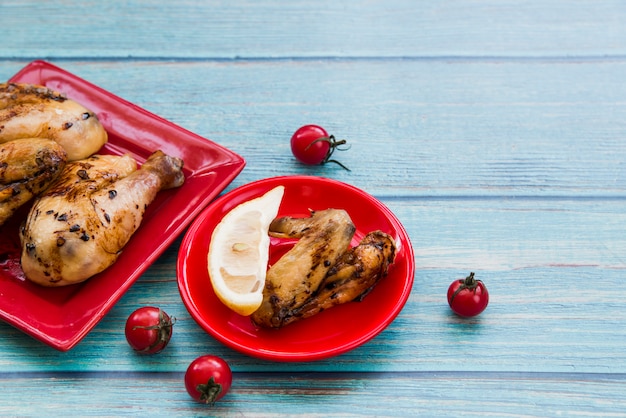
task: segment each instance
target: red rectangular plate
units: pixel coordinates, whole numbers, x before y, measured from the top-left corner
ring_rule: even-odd
[[[61,351],[70,350],[99,322],[119,299],[208,203],[220,193],[243,169],[245,162],[243,158],[226,148],[194,134],[45,61],[38,60],[29,64],[8,81],[43,85],[60,92],[96,113],[109,135],[109,141],[99,153],[120,155],[130,153],[141,165],[153,151],[160,149],[167,154],[182,158],[184,162],[185,184],[179,188],[161,192],[147,210],[142,224],[131,239],[114,265],[83,283],[59,288],[47,288],[28,282],[19,265],[20,249],[18,229],[29,208],[24,208],[0,228],[0,318],[35,338]]]

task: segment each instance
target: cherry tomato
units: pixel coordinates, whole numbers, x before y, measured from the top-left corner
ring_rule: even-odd
[[[125,331],[126,338],[130,346],[139,353],[144,354],[155,354],[163,350],[167,345],[171,338],[173,330],[173,321],[164,311],[159,308],[150,306],[146,306],[137,309],[129,316],[126,322]]]
[[[325,129],[317,125],[306,125],[299,128],[291,137],[291,147],[294,157],[302,163],[310,165],[320,165],[328,162],[332,162],[337,164],[349,171],[347,167],[335,160],[330,158],[335,150],[345,150],[350,147],[340,147],[346,144],[346,140],[336,140],[333,135],[329,135]]]
[[[184,379],[186,389],[190,396],[198,402],[208,404],[213,404],[227,394],[232,384],[232,372],[227,362],[220,357],[213,355],[204,355],[195,359],[187,368]]]
[[[458,279],[451,283],[448,289],[447,296],[448,302],[453,312],[464,317],[472,317],[477,315],[484,311],[488,304],[489,300],[489,295],[486,287],[483,282],[474,278],[474,272],[464,279]]]

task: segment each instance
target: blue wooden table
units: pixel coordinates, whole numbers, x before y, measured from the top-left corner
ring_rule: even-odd
[[[387,205],[406,227],[414,247],[416,272],[411,296],[395,321],[375,339],[344,355],[314,362],[283,363],[252,358],[226,347],[204,332],[188,314],[178,292],[175,267],[181,236],[157,260],[86,337],[69,352],[56,351],[7,324],[0,322],[0,416],[285,416],[290,415],[465,416],[623,416],[626,412],[626,330],[624,292],[626,265],[626,4],[622,1],[421,1],[395,0],[350,2],[332,1],[10,1],[0,1],[0,80],[6,80],[34,59],[44,59],[189,130],[229,148],[246,159],[246,168],[223,192],[266,177],[303,174],[333,178],[365,190]],[[156,304],[178,319],[171,345],[157,356],[137,356],[126,343],[123,330],[126,318],[136,307]],[[208,352],[226,358],[235,373],[231,393],[211,408],[193,402],[184,390],[183,373],[193,359]],[[308,167],[294,161],[288,141],[296,127],[316,122],[353,145],[338,157],[351,171],[332,165]],[[452,314],[445,299],[449,282],[475,271],[492,293],[490,305],[481,316],[467,321]]]

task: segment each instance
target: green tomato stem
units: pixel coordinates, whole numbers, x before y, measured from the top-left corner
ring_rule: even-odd
[[[467,289],[471,291],[475,292],[479,282],[481,282],[481,281],[474,278],[474,272],[471,272],[469,276],[468,276],[464,279],[462,284],[458,287],[452,295],[450,299],[451,303],[454,300],[455,296],[463,290]]]
[[[321,137],[315,140],[308,145],[305,149],[306,150],[314,144],[318,142],[327,142],[329,145],[329,149],[325,157],[320,164],[324,164],[330,162],[337,164],[346,170],[351,171],[348,167],[336,160],[330,158],[335,150],[344,151],[350,149],[351,145],[349,144],[345,147],[341,147],[341,145],[347,145],[346,139],[338,140],[332,135],[331,135],[327,137]]]
[[[137,329],[154,330],[158,330],[158,338],[154,342],[154,343],[142,350],[137,351],[141,353],[150,351],[162,343],[167,343],[171,337],[172,332],[172,328],[177,318],[171,317],[169,321],[165,318],[165,312],[159,308],[159,321],[157,324],[150,326],[133,326],[133,330]]]
[[[222,391],[222,385],[216,382],[212,375],[206,384],[199,384],[196,388],[201,395],[200,400],[207,404],[214,405],[218,397]]]

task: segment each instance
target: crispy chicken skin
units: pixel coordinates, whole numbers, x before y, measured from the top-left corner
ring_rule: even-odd
[[[331,307],[353,301],[360,301],[375,287],[379,280],[387,275],[390,264],[394,262],[396,251],[396,246],[392,237],[380,231],[373,231],[366,235],[358,245],[345,252],[336,264],[331,267],[317,291],[309,297],[303,305],[295,309],[283,318],[282,325],[286,325],[310,317]]]
[[[292,312],[304,304],[311,294],[315,293],[329,270],[348,248],[356,230],[347,212],[339,209],[329,209],[321,211],[313,211],[308,218],[283,217],[275,219],[269,227],[270,236],[285,238],[297,238],[299,242],[268,270],[263,295],[263,301],[260,307],[251,317],[253,322],[260,326],[273,328],[282,327],[285,318],[291,316]]]
[[[68,160],[72,161],[86,158],[97,152],[107,141],[107,133],[94,113],[62,94],[42,86],[18,83],[0,83],[0,143],[22,138],[46,138],[54,140],[60,144],[66,151]]]
[[[66,153],[60,145],[52,140],[40,138],[26,138],[0,143],[0,225],[4,224],[19,208],[44,190],[60,173],[66,162]]]
[[[21,231],[22,251],[21,264],[26,277],[32,281],[45,286],[61,286],[81,282],[102,271],[115,262],[123,248],[140,225],[147,207],[161,190],[180,186],[184,181],[181,160],[157,151],[138,170],[135,160],[129,156],[96,155],[84,160],[68,163],[59,177],[47,191],[36,200]]]

